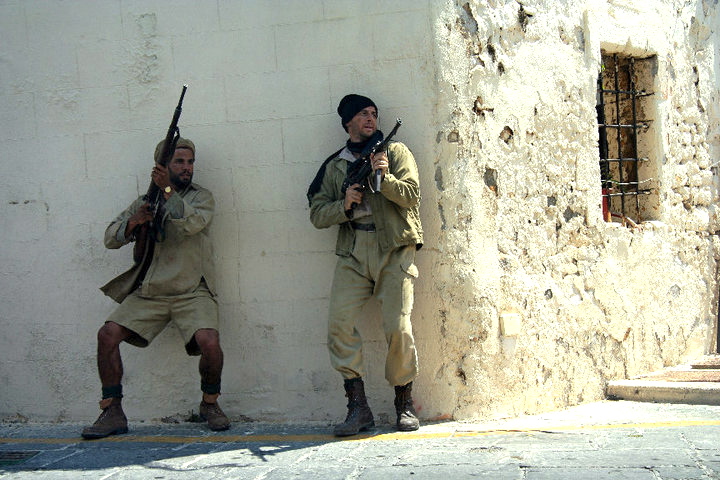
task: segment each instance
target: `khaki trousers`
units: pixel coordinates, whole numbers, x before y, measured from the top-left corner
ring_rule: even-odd
[[[406,385],[417,376],[418,363],[410,316],[413,303],[413,284],[419,273],[414,263],[416,249],[414,245],[401,247],[384,253],[380,250],[375,233],[357,230],[352,256],[338,258],[334,275],[329,311],[328,342],[331,364],[346,379],[364,376],[364,365],[362,353],[362,340],[357,329],[358,323],[362,321],[362,308],[374,294],[380,305],[382,314],[384,332],[388,347],[385,368],[385,377],[392,386]]]

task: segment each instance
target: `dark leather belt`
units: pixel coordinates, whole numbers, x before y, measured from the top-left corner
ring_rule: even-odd
[[[350,222],[353,229],[360,230],[368,232],[374,232],[376,231],[375,224],[373,223],[366,224],[362,223]]]

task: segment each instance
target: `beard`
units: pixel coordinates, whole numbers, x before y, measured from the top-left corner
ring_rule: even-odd
[[[192,174],[184,178],[171,172],[170,173],[169,178],[172,183],[176,188],[176,190],[181,191],[188,187],[192,181]]]

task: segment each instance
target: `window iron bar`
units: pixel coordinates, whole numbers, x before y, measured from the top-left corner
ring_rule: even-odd
[[[646,190],[641,190],[626,192],[611,192],[603,193],[600,197],[619,197],[632,196],[636,197],[642,195],[650,195],[653,191],[648,189]]]
[[[617,93],[631,95],[637,97],[635,98],[642,97],[651,96],[655,94],[655,92],[649,92],[645,90],[634,91],[632,90],[621,90],[617,91],[612,89],[602,89],[600,93],[616,94]]]
[[[637,132],[638,128],[637,107],[636,97],[631,97],[632,113],[632,124],[635,125],[634,129],[634,133],[632,139],[634,146],[635,157],[637,156],[638,148],[638,137]],[[636,86],[635,67],[635,59],[631,57],[630,61],[631,69],[630,75],[631,87],[631,91],[636,92],[637,90]],[[639,200],[639,196],[636,196],[636,210],[640,208]]]
[[[620,182],[615,180],[609,179],[604,180],[604,182],[611,183],[615,185],[621,185],[625,186],[636,185],[638,186],[649,182],[653,180],[652,178],[642,180],[638,181],[626,182]]]
[[[608,128],[616,128],[621,129],[626,128],[633,129],[637,128],[641,128],[645,130],[649,129],[651,121],[647,120],[643,120],[636,124],[607,124],[609,123],[601,124],[597,125]]]
[[[645,162],[649,161],[649,158],[645,157],[635,158],[637,157],[626,157],[622,158],[604,158],[600,159],[600,162]],[[720,164],[720,162],[717,163]]]
[[[625,123],[621,121],[625,119],[621,119],[620,123],[605,120],[607,121],[603,123],[598,122],[598,126],[611,127],[632,127],[638,125],[646,125],[648,126],[655,122],[651,119],[637,119],[635,123]]]
[[[608,215],[607,221],[611,221],[613,217],[614,218],[619,218],[623,226],[629,226],[634,228],[638,228],[638,224],[634,220],[627,216],[621,213],[609,212]]]
[[[614,74],[615,118],[619,120],[622,119],[620,105],[620,73],[619,69],[618,54],[613,54]],[[622,141],[621,128],[616,128],[616,141],[618,154],[617,158],[623,158],[622,149],[623,143]],[[621,212],[626,212],[625,195],[620,195],[621,207]],[[624,173],[623,168],[619,169],[620,182],[624,182]]]

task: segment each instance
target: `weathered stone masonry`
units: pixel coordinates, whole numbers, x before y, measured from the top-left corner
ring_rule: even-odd
[[[605,382],[678,363],[713,350],[717,292],[713,233],[716,229],[711,151],[718,151],[718,86],[712,75],[717,48],[717,3],[703,2],[703,6],[678,2],[524,2],[510,1],[447,3],[436,22],[441,99],[438,103],[438,117],[442,122],[436,149],[437,209],[442,222],[436,268],[441,342],[435,374],[447,384],[454,417],[530,413],[602,398]],[[596,105],[596,86],[601,50],[641,56],[658,55],[654,100],[658,114],[653,162],[658,170],[659,212],[634,229],[604,221],[601,216]],[[502,335],[504,324],[520,320],[519,330]]]

